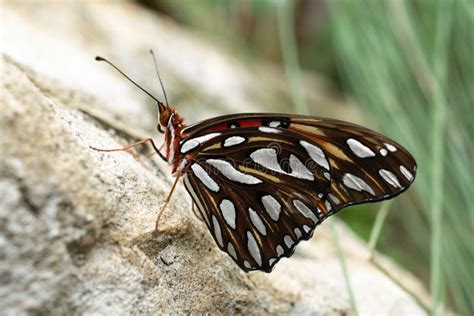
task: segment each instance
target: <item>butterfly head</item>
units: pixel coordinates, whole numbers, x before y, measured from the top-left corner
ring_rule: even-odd
[[[160,133],[164,133],[164,131],[163,127],[166,129],[170,120],[171,116],[172,110],[169,106],[164,104],[161,102],[157,102],[158,110],[158,119],[157,128]]]

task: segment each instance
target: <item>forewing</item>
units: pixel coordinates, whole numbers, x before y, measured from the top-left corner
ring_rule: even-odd
[[[231,256],[244,271],[261,270],[269,272],[282,256],[291,256],[297,243],[311,236],[314,228],[329,215],[348,205],[390,198],[405,190],[414,179],[416,168],[415,161],[405,149],[393,141],[375,132],[353,124],[334,120],[300,116],[249,114],[222,117],[188,128],[189,135],[181,144],[190,167],[185,172],[185,185],[202,214],[210,231],[220,248]],[[274,215],[278,208],[279,216]]]
[[[341,121],[317,118],[295,117],[292,121],[289,131],[308,139],[322,148],[330,163],[331,185],[325,201],[326,209],[330,214],[348,205],[366,202],[376,201],[393,197],[407,189],[413,181],[416,173],[416,162],[409,152],[396,142],[376,132],[357,125]]]

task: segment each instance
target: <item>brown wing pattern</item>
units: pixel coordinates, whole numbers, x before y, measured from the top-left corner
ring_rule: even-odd
[[[216,118],[185,129],[187,136],[180,146],[188,159],[193,162],[184,177],[184,183],[203,216],[208,227],[220,249],[228,253],[244,271],[259,270],[270,272],[280,258],[291,256],[299,241],[309,239],[315,227],[327,217],[347,205],[380,200],[392,197],[405,190],[414,179],[416,168],[415,161],[405,149],[393,141],[377,133],[359,126],[339,121],[312,117],[271,114],[248,114]],[[236,128],[222,128],[227,126]]]
[[[300,240],[307,240],[312,236],[314,228],[324,219],[324,213],[318,211],[316,207],[320,202],[317,192],[323,192],[327,190],[329,182],[321,179],[320,183],[302,179],[298,182],[294,181],[287,175],[261,168],[256,164],[240,160],[232,161],[220,159],[213,154],[212,158],[201,159],[195,163],[194,170],[198,170],[196,164],[219,186],[218,192],[213,185],[205,186],[195,171],[186,173],[184,179],[185,186],[197,205],[208,227],[220,249],[228,253],[233,259],[244,271],[259,270],[270,272],[281,257],[290,257]],[[228,171],[223,173],[221,167],[215,164],[216,161],[226,161],[228,170],[238,170],[255,178],[247,178],[247,184],[230,180]]]
[[[309,139],[320,146],[327,155],[331,168],[331,184],[327,199],[331,205],[328,213],[333,213],[346,206],[359,203],[377,201],[393,197],[406,190],[413,181],[416,173],[416,162],[409,152],[396,142],[378,133],[363,127],[346,122],[316,118],[294,118],[289,130]]]

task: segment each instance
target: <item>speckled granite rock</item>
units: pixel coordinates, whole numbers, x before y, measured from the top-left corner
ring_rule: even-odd
[[[285,100],[277,71],[269,81],[259,80],[257,65],[250,69],[243,67],[224,50],[217,48],[169,21],[132,4],[52,3],[48,5],[2,5],[2,44],[0,112],[0,311],[7,314],[107,314],[214,313],[338,315],[351,313],[347,291],[331,233],[327,224],[317,230],[312,240],[301,244],[293,257],[282,261],[271,274],[256,273],[244,274],[227,256],[218,250],[206,228],[191,212],[190,199],[181,186],[164,215],[160,231],[154,232],[154,219],[170,186],[169,168],[143,148],[133,153],[99,153],[89,150],[90,145],[106,148],[116,147],[153,134],[154,118],[152,104],[109,69],[93,61],[93,55],[102,54],[119,60],[124,69],[147,86],[157,85],[146,51],[150,47],[156,48],[171,99],[193,120],[218,114],[261,109],[258,105],[271,102],[284,111]],[[368,248],[342,224],[335,220],[334,225],[341,240],[358,309],[361,314],[421,315],[425,313],[406,292],[368,261]],[[423,298],[424,291],[416,279],[383,257],[378,260],[402,282]],[[308,96],[315,103],[332,101],[336,117],[340,101],[334,100],[321,87]],[[308,78],[316,86],[317,80]]]

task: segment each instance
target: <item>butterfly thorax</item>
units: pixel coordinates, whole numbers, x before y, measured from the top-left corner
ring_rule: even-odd
[[[183,155],[179,151],[179,145],[184,136],[181,131],[187,126],[183,122],[182,118],[174,110],[170,110],[172,111],[169,117],[167,125],[165,129],[165,136],[166,156],[168,163],[172,165],[172,172],[175,173],[178,169],[183,159]]]

